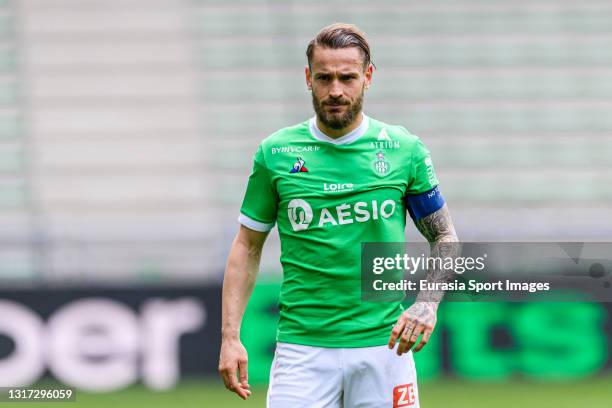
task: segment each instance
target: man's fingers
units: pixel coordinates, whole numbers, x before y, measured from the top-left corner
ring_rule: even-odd
[[[395,345],[397,340],[403,332],[407,322],[406,320],[407,319],[402,316],[401,315],[396,324],[393,328],[390,336],[388,345],[390,349],[393,349]]]
[[[415,324],[416,323],[411,321],[406,326],[406,327],[399,340],[399,343],[396,351],[397,355],[401,355],[403,353],[406,346],[408,340],[408,336],[410,336],[414,328]]]
[[[406,347],[404,351],[407,352],[413,347],[422,333],[424,329],[424,325],[420,324],[415,327],[415,328],[411,334],[408,338],[408,343],[407,341]]]
[[[238,381],[236,374],[236,372],[234,372],[229,375],[230,384],[230,388],[229,389],[237,394],[240,398],[245,399],[250,395],[250,391],[244,389]]]
[[[397,349],[397,354],[400,355],[409,349],[407,347],[408,343],[413,331],[417,325],[416,321],[412,320],[407,324],[406,328],[401,337],[400,342]]]
[[[430,329],[426,329],[425,331],[424,329],[423,335],[419,343],[414,350],[414,352],[418,352],[419,351],[427,344],[432,333],[432,330]]]
[[[239,382],[238,383],[236,368],[232,368],[223,370],[222,376],[227,389],[237,394],[240,398],[245,399],[250,395],[250,391],[243,388]]]
[[[239,370],[239,374],[240,384],[241,384],[243,388],[247,389],[249,388],[248,379],[248,362],[245,358],[245,360],[239,360],[238,364]]]
[[[417,340],[419,336],[424,330],[424,326],[421,324],[415,324],[410,332],[407,330],[402,337],[401,346],[401,351],[398,346],[398,355],[400,355],[407,352],[413,347]]]
[[[219,370],[226,389],[230,389],[229,386],[229,379],[227,373],[228,372],[224,369],[221,369]]]
[[[223,380],[225,386],[227,390],[232,390],[231,385],[231,376],[236,374],[235,373],[232,369],[228,368],[224,368],[220,370],[221,376]]]

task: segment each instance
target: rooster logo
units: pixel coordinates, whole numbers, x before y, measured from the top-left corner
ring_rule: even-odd
[[[297,157],[297,161],[293,164],[293,168],[290,171],[290,173],[307,172],[308,172],[308,169],[304,166],[305,162],[301,157]]]

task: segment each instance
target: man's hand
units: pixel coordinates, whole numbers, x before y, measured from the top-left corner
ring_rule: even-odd
[[[416,302],[401,314],[392,330],[388,345],[390,349],[393,349],[398,339],[400,340],[397,350],[398,355],[408,352],[414,345],[422,333],[422,338],[414,350],[416,352],[420,351],[427,343],[436,325],[438,302]]]
[[[247,351],[238,339],[223,340],[220,353],[219,372],[224,382],[226,388],[231,391],[236,393],[239,397],[245,400],[251,395],[250,386],[248,383],[248,362]],[[238,372],[240,381],[238,381]]]

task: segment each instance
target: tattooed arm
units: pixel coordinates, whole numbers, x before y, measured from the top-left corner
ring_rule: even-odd
[[[402,313],[392,331],[389,341],[389,347],[393,348],[399,338],[400,340],[397,350],[398,355],[409,351],[416,342],[418,338],[422,333],[421,340],[414,350],[416,352],[421,350],[427,343],[434,329],[437,320],[436,316],[438,305],[443,296],[443,292],[439,291],[419,292],[415,303]],[[446,203],[442,208],[427,216],[415,222],[418,229],[431,245],[431,257],[436,258],[454,257],[458,255],[458,239]],[[430,268],[427,273],[427,282],[446,282],[455,273],[450,270]]]

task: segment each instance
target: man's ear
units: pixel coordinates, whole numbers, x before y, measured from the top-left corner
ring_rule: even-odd
[[[365,82],[364,85],[366,89],[370,87],[371,85],[372,78],[373,74],[373,68],[372,64],[369,64],[364,74],[365,78]]]
[[[312,81],[311,72],[309,66],[307,66],[309,65],[305,66],[305,77],[307,86],[309,90],[312,90]]]

